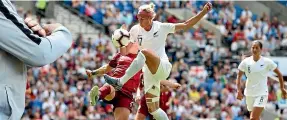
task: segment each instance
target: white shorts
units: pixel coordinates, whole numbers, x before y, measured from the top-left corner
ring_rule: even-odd
[[[248,111],[252,111],[253,109],[253,107],[261,107],[265,108],[265,107],[267,103],[268,99],[267,95],[263,95],[261,96],[246,96],[246,102]]]
[[[160,60],[160,64],[159,64],[157,72],[154,74],[152,74],[146,65],[143,68],[144,84],[144,88],[145,94],[148,90],[151,94],[158,96],[160,95],[160,81],[162,80],[166,80],[169,75],[171,71],[172,67],[171,63],[167,60]]]

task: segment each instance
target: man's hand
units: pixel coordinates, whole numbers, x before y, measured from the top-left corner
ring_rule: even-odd
[[[202,11],[205,13],[208,13],[212,8],[212,4],[209,2],[207,2],[204,7]]]
[[[46,25],[42,28],[38,22],[34,20],[31,19],[33,18],[27,18],[24,20],[27,25],[31,30],[32,28],[32,31],[37,33],[40,36],[44,37],[50,35],[51,35],[52,32],[57,28],[63,25],[59,24],[60,23],[48,24]]]
[[[61,26],[62,26],[62,25],[58,23],[53,23],[55,24],[48,24],[43,27],[46,33],[46,35],[51,35],[52,32],[57,28]]]
[[[177,89],[181,87],[182,86],[178,83],[173,83],[172,87],[173,89]]]
[[[238,91],[237,94],[237,98],[238,100],[242,100],[243,99],[243,95],[241,91]]]
[[[31,29],[33,29],[31,30],[40,36],[45,37],[46,36],[46,32],[40,25],[37,21],[33,20],[31,20],[33,19],[29,17],[24,20],[24,21],[27,26]]]
[[[287,93],[286,89],[282,88],[284,89],[281,89],[282,93],[282,97],[283,99],[287,99]]]

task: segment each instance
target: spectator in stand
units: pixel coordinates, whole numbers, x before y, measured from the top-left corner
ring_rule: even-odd
[[[84,2],[81,0],[72,0],[72,6],[73,8],[77,8]]]
[[[37,9],[36,11],[36,15],[42,18],[43,17],[45,17],[45,13],[48,3],[46,0],[37,0],[35,5]]]
[[[132,16],[131,11],[127,11],[125,12],[121,12],[119,18],[121,24],[126,24],[124,25],[130,26],[132,24],[133,18],[133,14]]]
[[[274,28],[278,29],[280,23],[279,22],[277,17],[273,17],[272,24],[271,22],[271,27],[276,27]]]
[[[241,18],[245,19],[246,18],[251,18],[253,14],[252,13],[247,6],[246,6],[244,10],[243,10],[241,14]]]
[[[243,26],[239,26],[238,25],[237,30],[234,35],[233,38],[233,43],[231,45],[232,51],[234,51],[234,52],[238,50],[239,49],[244,48],[247,44],[247,40],[243,31],[244,29],[244,27]]]
[[[92,2],[91,1],[87,1],[86,5],[85,6],[85,15],[89,16],[87,17],[92,17],[92,14],[93,16],[96,12],[96,10]]]
[[[223,24],[223,20],[221,19],[222,20],[218,20],[216,27],[220,30],[221,34],[225,34],[226,32],[226,28]]]
[[[226,16],[227,14],[228,18],[229,16],[232,21],[236,19],[236,11],[234,7],[232,2],[231,1],[229,5],[228,4],[226,11],[225,9]]]
[[[255,35],[255,31],[256,29],[252,26],[250,27],[248,27],[248,28],[244,30],[244,34],[246,35],[246,39],[250,40],[250,41],[254,40]]]

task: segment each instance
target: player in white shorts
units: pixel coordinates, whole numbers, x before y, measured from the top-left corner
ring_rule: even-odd
[[[168,34],[180,30],[189,29],[199,21],[212,7],[211,3],[207,3],[201,12],[195,16],[183,23],[162,23],[157,21],[153,21],[156,14],[154,11],[154,4],[140,6],[137,16],[139,21],[139,24],[132,27],[130,31],[130,37],[131,41],[133,41],[135,45],[140,45],[141,50],[139,51],[137,56],[126,71],[125,75],[120,78],[114,78],[107,75],[104,75],[106,82],[111,85],[120,90],[123,85],[137,72],[142,69],[144,76],[144,90],[146,98],[148,108],[149,112],[155,119],[160,120],[167,120],[168,118],[166,114],[163,110],[159,108],[160,86],[160,80],[165,80],[169,75],[172,67],[166,54],[165,49],[166,39]]]
[[[250,119],[253,120],[259,120],[262,112],[268,100],[268,95],[267,76],[270,71],[274,71],[278,76],[282,93],[282,97],[286,99],[287,95],[286,91],[284,87],[284,81],[281,73],[278,69],[277,66],[271,59],[261,56],[262,47],[262,43],[259,41],[254,41],[251,48],[252,56],[246,58],[240,63],[238,67],[239,71],[236,82],[237,86],[237,99],[242,100],[243,96],[240,83],[241,78],[244,73],[247,76],[246,87],[244,91],[244,95],[246,96],[246,102],[248,111],[250,111]]]

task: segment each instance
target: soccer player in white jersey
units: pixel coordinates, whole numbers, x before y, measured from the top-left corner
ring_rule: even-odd
[[[259,120],[262,112],[268,100],[268,93],[267,78],[268,72],[273,71],[277,74],[279,79],[281,91],[282,91],[282,97],[286,99],[287,95],[286,90],[284,87],[284,81],[281,73],[278,69],[277,66],[271,59],[261,56],[262,47],[262,43],[259,41],[254,41],[251,48],[252,56],[246,58],[242,61],[238,67],[239,71],[238,73],[236,82],[237,86],[237,99],[242,100],[243,96],[241,88],[240,81],[242,79],[242,75],[245,73],[246,77],[247,75],[246,87],[244,91],[244,94],[246,97],[247,110],[251,112],[250,117],[251,120]]]
[[[166,114],[163,110],[159,108],[160,84],[160,80],[165,80],[169,76],[172,66],[167,57],[165,50],[166,39],[168,34],[176,31],[188,29],[197,23],[212,7],[211,3],[208,2],[200,13],[193,17],[182,23],[162,23],[157,21],[153,21],[156,14],[154,11],[154,4],[140,6],[137,16],[139,21],[139,24],[132,27],[130,31],[130,38],[132,42],[133,40],[135,45],[140,45],[141,50],[139,51],[137,56],[126,71],[125,75],[120,78],[114,78],[107,75],[103,75],[107,83],[113,86],[117,89],[120,90],[123,85],[137,72],[142,69],[144,77],[144,90],[146,98],[148,108],[149,112],[155,119],[160,120],[167,120],[168,118]]]

